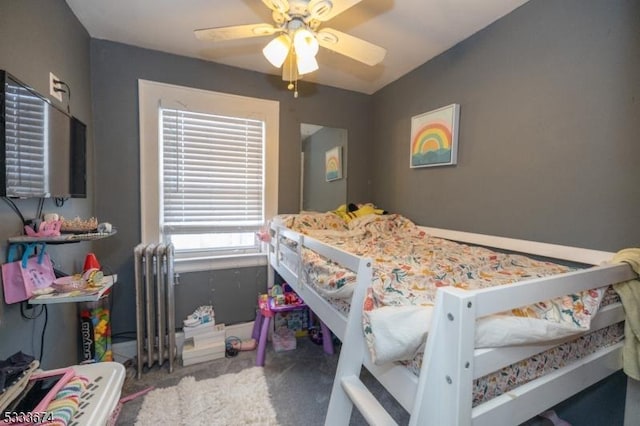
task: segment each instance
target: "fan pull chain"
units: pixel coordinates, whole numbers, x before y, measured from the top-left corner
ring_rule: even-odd
[[[298,98],[298,87],[297,89],[298,83],[297,78],[297,74],[296,72],[296,77],[294,81],[293,72],[293,59],[294,53],[290,51],[289,58],[289,82],[288,87],[287,85],[288,90],[294,90],[294,98]]]

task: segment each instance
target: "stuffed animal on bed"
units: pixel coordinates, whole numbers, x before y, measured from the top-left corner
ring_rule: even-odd
[[[332,212],[339,216],[347,222],[349,222],[353,219],[367,215],[372,214],[388,214],[385,210],[376,208],[373,204],[370,203],[358,205],[352,203],[348,204],[344,204],[340,206]]]

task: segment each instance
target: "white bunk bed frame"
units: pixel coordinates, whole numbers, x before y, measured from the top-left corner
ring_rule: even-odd
[[[472,392],[473,380],[558,345],[562,342],[490,349],[474,349],[476,318],[564,295],[634,279],[636,275],[628,264],[603,264],[612,258],[614,253],[426,227],[421,227],[430,235],[455,241],[591,265],[602,265],[569,273],[474,291],[465,291],[449,287],[439,288],[419,378],[405,367],[395,363],[379,366],[372,363],[362,330],[362,306],[372,275],[371,259],[356,256],[272,222],[269,249],[269,263],[343,343],[324,425],[348,425],[354,404],[370,424],[380,425],[397,424],[361,381],[359,377],[363,365],[410,414],[410,425],[513,425],[522,423],[621,369],[623,341],[612,345],[472,408]],[[311,288],[298,280],[302,260],[301,251],[305,246],[357,273],[356,287],[352,297],[350,314],[345,316]],[[640,417],[640,383],[628,378],[624,425],[634,424]],[[591,331],[625,320],[621,303],[603,307],[592,321]],[[297,248],[293,250],[280,242],[282,236],[297,242]],[[282,261],[281,255],[294,259],[294,263]]]

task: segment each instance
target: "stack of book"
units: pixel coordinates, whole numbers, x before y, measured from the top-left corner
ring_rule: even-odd
[[[225,343],[225,325],[210,322],[190,327],[184,327],[183,330],[185,339],[182,352],[183,365],[186,366],[225,357],[226,348]]]

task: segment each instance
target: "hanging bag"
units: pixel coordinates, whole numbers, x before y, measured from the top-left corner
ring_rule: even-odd
[[[2,265],[2,276],[5,302],[8,304],[20,302],[32,298],[34,290],[49,287],[55,279],[55,275],[49,255],[45,252],[46,244],[41,244],[41,248],[39,254],[35,256],[31,256],[36,247],[36,243],[24,244],[24,252],[21,260],[13,261],[16,256],[17,244],[10,244],[8,255],[8,262]]]

